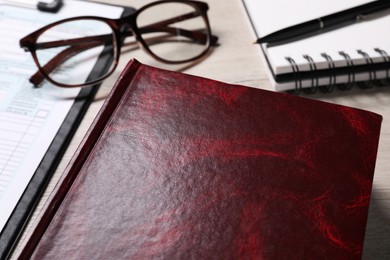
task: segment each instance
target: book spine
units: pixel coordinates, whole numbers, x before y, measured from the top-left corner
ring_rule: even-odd
[[[45,206],[44,212],[27,243],[20,254],[19,259],[30,259],[32,256],[36,248],[51,222],[55,214],[66,196],[85,161],[93,149],[96,142],[99,138],[102,132],[109,121],[113,112],[114,112],[122,97],[124,92],[128,89],[132,81],[139,69],[141,65],[137,60],[131,60],[123,71],[89,129],[76,152],[64,172],[61,179],[57,185],[56,190],[50,198]]]

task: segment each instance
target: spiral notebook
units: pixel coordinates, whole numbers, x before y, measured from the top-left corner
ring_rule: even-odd
[[[390,25],[390,12],[385,11],[360,22],[299,40],[274,46],[263,44],[259,45],[262,54],[269,69],[269,75],[276,91],[281,91],[304,88],[311,91],[319,88],[330,93],[336,86],[347,89],[351,87],[353,83],[358,82],[360,86],[368,87],[372,85],[388,84],[390,69],[390,39],[388,35],[388,29]],[[243,0],[244,5],[253,28],[256,37],[260,37],[284,28],[360,5],[371,2],[367,0],[329,0],[325,2],[318,0],[298,0],[294,1],[282,0],[267,1]]]

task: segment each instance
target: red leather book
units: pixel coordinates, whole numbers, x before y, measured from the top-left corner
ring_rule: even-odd
[[[357,259],[361,258],[382,116],[370,112],[289,95],[224,83],[207,79],[150,67],[133,60],[127,65],[67,169],[61,182],[53,194],[44,214],[22,254],[21,258],[48,259],[246,259]]]

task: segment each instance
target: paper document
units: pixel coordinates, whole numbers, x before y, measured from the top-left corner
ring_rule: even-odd
[[[51,22],[68,17],[84,15],[91,15],[117,18],[123,13],[123,8],[78,1],[65,1],[64,6],[59,13],[55,14],[41,12],[35,9],[31,9],[11,6],[0,0],[0,230],[2,230],[22,194],[40,163],[52,141],[72,106],[80,90],[76,88],[66,89],[53,86],[49,83],[45,83],[41,88],[34,88],[28,79],[37,69],[30,54],[19,47],[19,40],[31,32]],[[84,65],[86,70],[91,70],[97,61],[92,59],[89,64]],[[98,32],[100,28],[88,28],[94,30]],[[66,74],[72,75],[71,68]],[[78,29],[77,34],[82,33]]]

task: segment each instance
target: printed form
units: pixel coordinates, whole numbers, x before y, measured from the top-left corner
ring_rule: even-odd
[[[63,89],[46,83],[40,88],[34,88],[28,79],[37,69],[30,54],[19,47],[19,40],[26,35],[39,28],[54,21],[69,17],[85,15],[90,15],[119,18],[124,8],[79,1],[67,0],[58,14],[43,13],[38,10],[11,6],[0,0],[0,232],[4,227],[13,210],[41,161],[74,102],[74,98],[78,95],[80,88]],[[97,60],[92,60],[87,69],[91,70]]]

